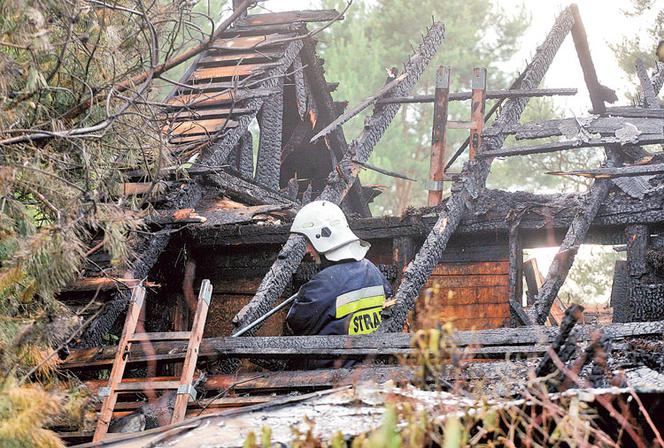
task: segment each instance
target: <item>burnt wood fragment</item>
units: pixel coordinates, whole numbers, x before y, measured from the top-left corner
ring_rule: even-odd
[[[560,329],[559,333],[551,347],[556,356],[560,356],[561,349],[564,347],[576,324],[583,316],[584,307],[574,304],[565,311],[564,317],[560,325]],[[555,370],[555,365],[551,356],[548,352],[542,359],[535,372],[537,377],[547,376]]]
[[[583,207],[577,214],[572,222],[550,267],[544,282],[535,300],[531,315],[534,322],[544,324],[548,318],[550,311],[559,291],[565,280],[574,261],[576,254],[600,208],[601,204],[607,199],[612,183],[606,179],[596,179],[586,195]],[[574,16],[574,25],[572,29],[572,35],[594,110],[603,112],[605,108],[605,101],[611,99],[607,97],[606,88],[599,83],[589,48],[585,30],[577,5],[571,5]],[[607,159],[606,166],[612,168],[622,163],[622,158],[619,153],[619,146],[614,144],[607,144],[605,148]]]
[[[293,61],[293,75],[295,90],[295,96],[297,109],[300,120],[304,120],[307,109],[307,96],[304,69],[300,55]]]

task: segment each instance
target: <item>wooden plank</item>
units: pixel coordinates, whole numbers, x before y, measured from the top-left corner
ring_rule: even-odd
[[[609,107],[605,109],[607,115],[634,118],[664,118],[664,109],[652,110],[654,109],[646,109],[638,107]],[[594,110],[593,113],[597,113]]]
[[[430,278],[426,285],[429,287],[450,288],[477,287],[487,287],[508,286],[508,279],[506,275],[479,275],[475,274],[461,275],[441,275],[433,274]]]
[[[314,142],[320,138],[329,134],[337,128],[345,123],[357,115],[371,105],[394,89],[402,82],[406,79],[407,73],[402,73],[401,75],[392,77],[387,83],[372,95],[364,99],[357,105],[339,116],[331,123],[310,139],[310,142]]]
[[[622,143],[614,137],[603,137],[601,138],[594,138],[586,140],[576,140],[555,142],[537,145],[504,148],[490,153],[481,155],[481,157],[488,158],[518,156],[547,153],[585,148],[600,147]],[[661,144],[664,143],[664,134],[660,135],[639,135],[625,144],[640,146]]]
[[[180,387],[192,387],[194,375],[198,358],[200,344],[202,340],[210,301],[212,296],[212,286],[209,280],[206,279],[202,281],[200,289],[190,337],[182,368],[182,372],[179,384]],[[190,399],[190,393],[178,390],[174,406],[171,421],[171,425],[183,421],[186,413],[187,404]]]
[[[255,74],[261,73],[267,70],[275,67],[279,63],[259,63],[255,64],[248,64],[218,67],[200,68],[193,72],[188,81],[194,81],[199,82],[202,80],[221,79],[225,78],[244,77]]]
[[[446,130],[448,118],[448,103],[450,76],[450,67],[441,67],[437,70],[434,108],[433,115],[431,156],[430,161],[429,178],[433,183],[428,189],[428,207],[437,206],[442,200],[443,193],[442,184],[444,176],[446,137]]]
[[[152,379],[140,378],[139,381],[122,382],[116,385],[115,391],[121,392],[134,392],[158,390],[171,390],[179,388],[179,381],[156,381]]]
[[[534,97],[557,96],[573,96],[578,93],[578,89],[574,88],[535,89],[510,89],[506,90],[486,90],[486,99],[530,98]],[[416,96],[392,97],[378,100],[377,104],[388,104],[397,103],[401,104],[416,103],[433,103],[435,100],[435,95],[418,95]],[[466,101],[472,99],[472,91],[470,92],[458,92],[450,93],[449,97],[449,101]]]
[[[202,109],[194,109],[184,108],[165,115],[165,119],[170,122],[173,127],[177,126],[177,122],[197,120],[221,119],[228,119],[233,116],[251,113],[251,109],[240,107],[233,108],[224,108]]]
[[[469,306],[474,304],[507,303],[508,299],[508,286],[474,286],[451,288],[447,288],[443,286],[436,287],[434,280],[431,292],[434,294],[434,299],[442,305],[434,305],[434,307],[452,305],[460,305]]]
[[[261,14],[251,14],[236,22],[236,26],[241,27],[250,27],[271,25],[290,24],[297,22],[325,22],[344,19],[335,9],[327,9],[325,10],[305,10],[293,11],[277,12]]]
[[[593,169],[569,171],[559,171],[547,172],[546,174],[570,176],[579,176],[593,178],[609,178],[632,177],[656,175],[664,174],[664,164],[661,164],[624,166],[618,167],[605,167],[597,169]]]
[[[509,318],[510,314],[509,305],[505,297],[504,303],[480,303],[464,305],[443,305],[435,307],[435,311],[442,320],[449,319],[462,319],[485,318]]]
[[[223,119],[196,120],[179,123],[175,123],[167,125],[162,128],[162,132],[171,136],[185,136],[198,135],[210,135],[215,133],[223,128],[234,128],[239,124],[235,121],[221,118]]]
[[[524,264],[524,275],[527,287],[527,305],[529,306],[534,304],[534,300],[544,282],[544,278],[539,269],[537,261],[534,257],[525,261]]]
[[[504,261],[502,262],[488,262],[466,263],[445,263],[439,264],[432,270],[432,275],[444,276],[447,275],[457,276],[462,275],[498,275],[503,274],[507,275],[509,271],[509,261]]]
[[[214,41],[210,48],[213,50],[236,51],[240,51],[244,52],[255,49],[268,47],[283,44],[284,39],[287,39],[295,35],[292,33],[284,33],[280,34],[276,34],[252,36],[247,36],[218,39]]]
[[[130,338],[130,342],[149,342],[154,341],[177,340],[188,340],[191,335],[191,331],[173,331],[171,332],[158,332],[136,333]]]
[[[233,65],[249,63],[254,63],[255,61],[278,60],[283,54],[282,52],[270,51],[261,51],[259,52],[243,52],[224,54],[220,54],[210,53],[203,57],[198,63],[199,66],[214,66]]]
[[[89,277],[85,278],[79,279],[65,287],[61,292],[77,292],[98,291],[96,290],[105,291],[122,287],[129,288],[133,288],[142,283],[140,279],[121,278],[113,277]],[[152,282],[143,282],[143,286],[151,288],[156,288],[161,286],[159,284]]]
[[[244,89],[240,89],[232,85],[224,88],[215,86],[221,83],[212,83],[208,85],[202,84],[197,86],[204,90],[185,94],[181,94],[168,99],[165,103],[173,108],[196,107],[206,107],[219,106],[252,98],[266,97],[275,93],[275,90],[269,89],[256,89],[250,90]]]
[[[113,409],[117,399],[117,394],[116,390],[122,379],[127,362],[127,357],[124,352],[131,347],[129,340],[135,331],[142,308],[145,296],[145,289],[140,286],[133,289],[132,294],[123,329],[114,358],[113,365],[107,384],[108,392],[104,399],[101,411],[97,420],[93,441],[96,442],[102,441],[107,432],[111,421]]]
[[[479,318],[455,319],[452,323],[457,330],[480,330],[497,329],[507,327],[509,324],[509,317],[499,317],[497,318]],[[533,346],[534,351],[538,349]]]

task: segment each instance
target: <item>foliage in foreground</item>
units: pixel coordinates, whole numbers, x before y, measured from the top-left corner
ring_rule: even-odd
[[[112,2],[93,0],[0,0],[0,446],[61,446],[52,434],[40,429],[58,414],[78,415],[76,393],[60,394],[54,391],[62,380],[56,372],[59,348],[83,329],[81,319],[58,302],[57,295],[61,288],[79,277],[85,265],[94,266],[93,254],[103,250],[111,256],[112,270],[103,274],[121,276],[132,265],[131,243],[149,206],[147,199],[124,197],[118,187],[125,179],[124,170],[138,167],[146,173],[145,179],[156,192],[160,184],[160,170],[175,163],[162,131],[164,117],[157,96],[164,94],[157,89],[162,84],[172,87],[167,74],[156,73],[155,68],[186,49],[206,40],[218,17],[225,11],[217,0],[192,10],[192,2],[154,2],[139,0]]]

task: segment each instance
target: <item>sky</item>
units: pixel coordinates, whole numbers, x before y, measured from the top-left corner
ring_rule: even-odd
[[[626,76],[619,67],[609,44],[619,43],[627,34],[631,37],[639,34],[644,42],[651,39],[647,31],[648,22],[654,21],[652,17],[626,19],[622,11],[630,7],[630,0],[577,0],[587,33],[592,54],[601,83],[617,91],[621,103],[626,103],[630,84]],[[545,38],[559,12],[572,2],[557,0],[494,0],[494,4],[509,12],[523,4],[532,18],[530,27],[523,36],[521,43],[521,50],[505,68],[511,71],[519,71],[534,54],[537,47]],[[575,97],[557,98],[556,103],[565,115],[585,115],[590,107],[590,102],[572,41],[571,36],[566,39],[551,68],[542,87],[558,88],[575,87],[580,91]],[[301,9],[316,9],[320,7],[317,0],[269,0],[262,3],[268,10],[279,11]],[[355,0],[355,3],[372,3],[373,0]],[[439,19],[444,23],[445,17]],[[656,0],[657,4],[664,1]]]

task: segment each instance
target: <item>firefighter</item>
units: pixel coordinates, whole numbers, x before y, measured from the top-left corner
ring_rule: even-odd
[[[318,274],[300,288],[296,299],[289,311],[286,321],[289,327],[295,335],[357,335],[373,333],[377,330],[381,320],[381,311],[387,297],[391,296],[392,292],[390,284],[374,264],[365,258],[370,244],[359,239],[352,231],[343,212],[336,204],[326,201],[314,201],[303,207],[295,217],[290,232],[303,235],[308,239],[307,251],[323,268]]]

